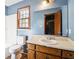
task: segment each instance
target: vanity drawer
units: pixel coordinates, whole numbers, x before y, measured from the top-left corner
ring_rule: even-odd
[[[55,56],[42,53],[38,52],[36,52],[36,59],[61,59],[61,57],[59,57]]]
[[[73,51],[69,51],[63,50],[62,53],[62,57],[74,59],[74,52]]]
[[[35,49],[35,45],[33,44],[27,44],[27,48],[30,49],[34,50]]]
[[[61,50],[53,48],[50,48],[43,46],[36,45],[36,51],[37,51],[50,54],[52,55],[61,56]]]

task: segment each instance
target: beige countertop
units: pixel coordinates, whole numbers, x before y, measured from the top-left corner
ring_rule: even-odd
[[[74,51],[74,40],[73,42],[70,38],[58,36],[46,35],[33,35],[31,40],[28,40],[27,43],[30,43],[44,46],[54,48],[62,49],[72,51]],[[44,39],[44,40],[48,38],[46,37],[50,37],[55,38],[53,39],[57,41],[57,44],[47,44],[43,42],[40,41],[43,39]]]

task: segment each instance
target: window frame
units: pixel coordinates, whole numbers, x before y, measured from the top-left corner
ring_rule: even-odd
[[[30,6],[23,6],[25,7],[18,8],[17,11],[17,28],[20,29],[30,29]],[[28,27],[21,27],[20,24],[20,19],[21,21],[20,16],[21,18],[20,13],[21,8],[22,9],[26,9],[24,8],[28,8],[29,13],[27,18],[26,16],[25,19],[28,19]],[[24,24],[23,22],[22,26]],[[23,19],[24,19],[24,18],[23,17]]]

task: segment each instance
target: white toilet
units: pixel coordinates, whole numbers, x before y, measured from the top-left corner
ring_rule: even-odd
[[[9,48],[9,52],[11,55],[11,59],[16,59],[16,52],[20,51],[22,47],[23,44],[24,46],[25,42],[25,38],[22,36],[18,36],[16,40],[16,44]]]

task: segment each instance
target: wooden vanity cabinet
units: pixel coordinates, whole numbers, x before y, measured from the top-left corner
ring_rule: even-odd
[[[29,44],[27,45],[28,49],[28,59],[74,59],[74,52],[72,51],[65,50],[53,48],[51,48],[39,45],[31,44]]]

